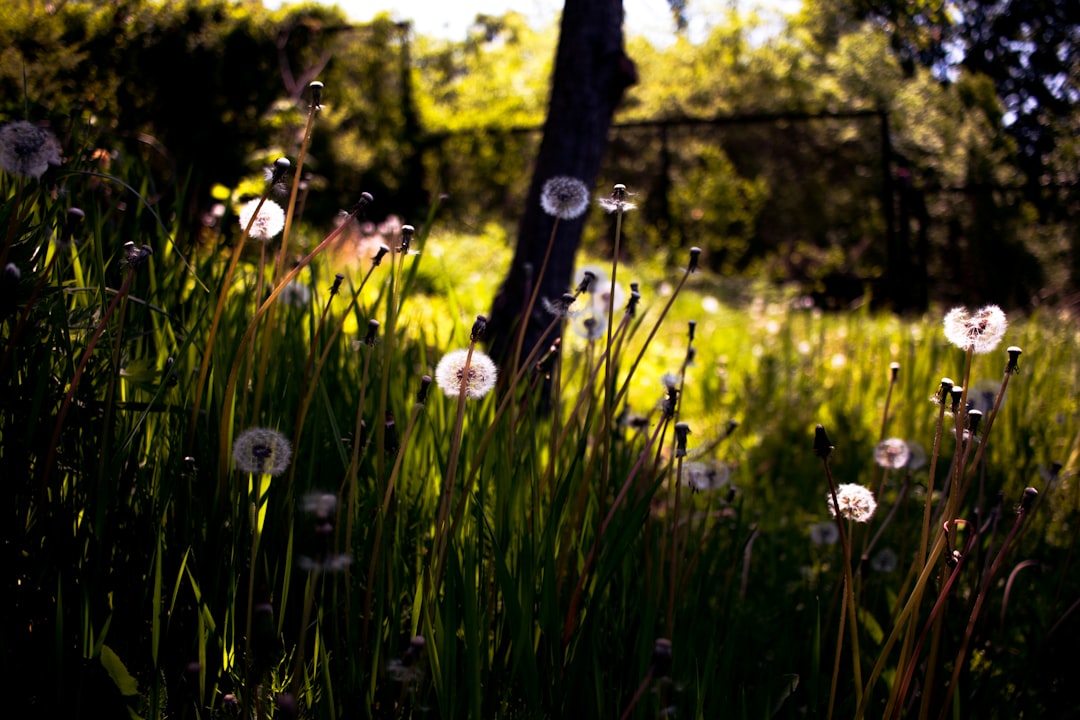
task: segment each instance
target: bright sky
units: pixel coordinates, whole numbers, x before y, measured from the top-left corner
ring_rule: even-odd
[[[561,0],[338,0],[318,0],[327,4],[338,4],[354,22],[368,21],[380,12],[389,12],[395,20],[411,20],[418,34],[457,40],[464,39],[468,28],[477,14],[500,15],[512,9],[526,16],[533,27],[540,28],[555,23],[562,7]],[[631,35],[644,35],[657,44],[664,45],[673,38],[673,25],[667,0],[623,0],[626,17],[626,31]],[[724,0],[689,0],[690,39],[704,38],[714,18],[720,18],[730,3]],[[748,8],[756,4],[777,12],[795,12],[802,0],[739,0],[740,7]],[[264,0],[264,6],[275,8],[290,0]]]

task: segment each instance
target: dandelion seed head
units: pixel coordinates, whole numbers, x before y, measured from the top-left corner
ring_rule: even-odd
[[[883,468],[898,469],[905,467],[909,461],[910,455],[909,447],[906,441],[895,437],[884,440],[877,444],[874,451],[875,462]]]
[[[497,368],[491,358],[482,352],[474,349],[470,360],[465,388],[466,398],[479,399],[485,396],[495,385],[497,378]],[[435,382],[446,396],[453,398],[458,397],[465,372],[465,365],[469,350],[461,349],[449,352],[442,357],[435,370]]]
[[[899,563],[899,559],[895,551],[890,548],[883,548],[871,558],[870,565],[873,570],[880,573],[889,573],[896,569]]]
[[[337,503],[337,496],[331,493],[313,492],[304,495],[302,499],[302,510],[307,513],[323,519],[328,518],[334,513]]]
[[[57,166],[61,164],[59,143],[51,132],[28,121],[15,121],[0,127],[0,168],[11,174],[39,179],[50,165]]]
[[[927,454],[925,449],[920,443],[913,441],[908,441],[909,457],[906,467],[912,471],[919,469],[926,465],[927,459]]]
[[[586,211],[589,201],[589,190],[581,180],[567,176],[555,176],[547,180],[543,185],[540,198],[542,209],[549,215],[565,220],[571,220],[580,216]]]
[[[836,502],[839,506],[839,511],[842,518],[852,520],[856,522],[866,522],[870,520],[876,510],[877,504],[872,491],[863,486],[852,483],[838,485],[836,492]],[[836,508],[831,493],[827,493],[826,498],[830,512],[835,518]]]
[[[972,313],[962,307],[954,308],[947,313],[943,322],[946,339],[951,343],[961,349],[966,350],[970,349],[977,354],[989,353],[999,345],[1007,329],[1007,319],[1005,314],[997,305],[988,305]]]
[[[281,432],[268,428],[254,427],[246,430],[237,437],[233,445],[233,461],[236,467],[243,472],[265,474],[276,476],[281,475],[288,466],[292,453],[291,444]]]
[[[243,205],[238,214],[239,223],[241,228],[246,228],[253,217],[255,218],[249,233],[250,238],[256,240],[270,240],[283,231],[285,223],[285,213],[281,206],[271,200],[264,200],[256,218],[255,213],[259,205],[259,199],[253,199]]]
[[[282,290],[278,298],[280,302],[291,307],[300,308],[306,307],[310,301],[311,295],[310,289],[306,284],[294,280],[286,285]]]
[[[546,312],[556,317],[565,317],[574,318],[588,311],[589,309],[581,298],[569,293],[565,293],[559,298],[554,300],[546,297],[541,298],[541,304]]]
[[[730,469],[724,463],[709,463],[698,461],[683,462],[680,475],[680,482],[696,491],[710,491],[719,489],[727,485],[730,479]]]
[[[636,204],[627,200],[627,198],[630,194],[622,183],[615,185],[610,195],[598,198],[597,203],[606,213],[624,212],[628,212],[636,208]]]
[[[607,326],[606,313],[603,314],[594,312],[578,314],[575,318],[571,327],[574,333],[588,341],[593,342],[605,337]]]
[[[811,525],[809,532],[811,541],[816,545],[832,545],[839,541],[839,530],[834,521],[821,521]]]

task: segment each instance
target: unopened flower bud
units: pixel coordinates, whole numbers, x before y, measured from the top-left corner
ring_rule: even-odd
[[[692,273],[696,271],[700,255],[702,251],[701,248],[695,246],[690,248],[690,261],[688,267],[688,272]]]
[[[274,161],[273,167],[271,173],[271,185],[276,185],[282,182],[286,173],[290,170],[291,164],[289,160],[283,156]]]
[[[417,393],[416,402],[419,405],[425,405],[429,389],[433,379],[428,374],[421,377],[421,384]]]
[[[408,253],[415,231],[414,226],[406,224],[401,226],[401,237],[400,252],[404,254]]]
[[[676,457],[685,457],[687,453],[686,445],[688,436],[690,433],[689,425],[683,421],[675,424],[676,449],[675,454]]]
[[[1032,506],[1038,496],[1038,491],[1032,487],[1027,487],[1024,491],[1020,506],[1021,511],[1026,512],[1031,509]]]
[[[1019,372],[1018,360],[1022,352],[1021,348],[1016,346],[1010,346],[1007,350],[1009,358],[1006,370],[1009,374],[1014,374]]]
[[[576,294],[586,293],[595,281],[596,277],[595,273],[590,270],[583,270],[583,277],[576,289]]]
[[[482,340],[487,328],[488,318],[484,315],[478,315],[472,328],[470,337],[473,342],[478,342]]]
[[[981,421],[983,417],[983,412],[977,409],[972,409],[967,414],[967,426],[969,431],[973,434],[977,433]]]
[[[322,93],[325,85],[319,81],[314,81],[309,84],[309,88],[311,92],[311,107],[317,109],[321,109],[322,105]]]
[[[963,387],[954,385],[950,391],[951,397],[951,410],[954,414],[960,412],[960,403],[963,396]]]
[[[815,454],[823,459],[827,458],[831,453],[834,448],[829,439],[823,426],[819,423],[815,429],[814,446],[813,444]]]
[[[363,340],[363,343],[369,346],[373,346],[379,341],[377,336],[380,325],[379,320],[371,319],[368,324],[367,332]]]
[[[382,260],[390,251],[389,247],[385,245],[380,245],[375,255],[372,260],[373,262],[373,266],[377,266],[380,265]]]

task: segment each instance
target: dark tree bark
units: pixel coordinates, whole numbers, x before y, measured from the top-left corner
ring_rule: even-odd
[[[509,271],[494,299],[486,334],[490,353],[502,366],[511,358],[522,313],[532,291],[531,279],[540,271],[555,219],[542,212],[539,199],[543,182],[554,176],[573,176],[593,189],[599,172],[613,115],[625,89],[636,81],[636,68],[624,51],[622,0],[566,0],[562,16],[548,111],[526,203],[519,227],[515,253]],[[574,259],[587,213],[573,221],[560,220],[552,254],[540,284],[540,298],[557,299],[570,288]],[[551,343],[555,336],[539,337],[552,320],[539,302],[528,318],[521,360],[541,341]]]

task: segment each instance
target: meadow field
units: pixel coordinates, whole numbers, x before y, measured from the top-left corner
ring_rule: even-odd
[[[581,252],[575,284],[563,298],[533,298],[563,337],[498,368],[485,354],[485,314],[510,258],[512,237],[495,225],[468,234],[443,230],[437,201],[427,216],[387,222],[376,198],[362,193],[337,218],[305,215],[304,149],[236,188],[223,188],[211,211],[185,215],[189,197],[162,206],[152,163],[136,153],[105,158],[91,131],[64,140],[13,123],[5,126],[1,177],[0,464],[5,492],[3,656],[11,709],[44,717],[227,718],[829,718],[1066,718],[1080,713],[1068,668],[1079,635],[1080,330],[1074,308],[938,307],[918,318],[881,313],[868,302],[828,312],[791,288],[704,272],[696,248],[665,248],[625,264]],[[588,223],[635,211],[616,189],[586,188]]]

